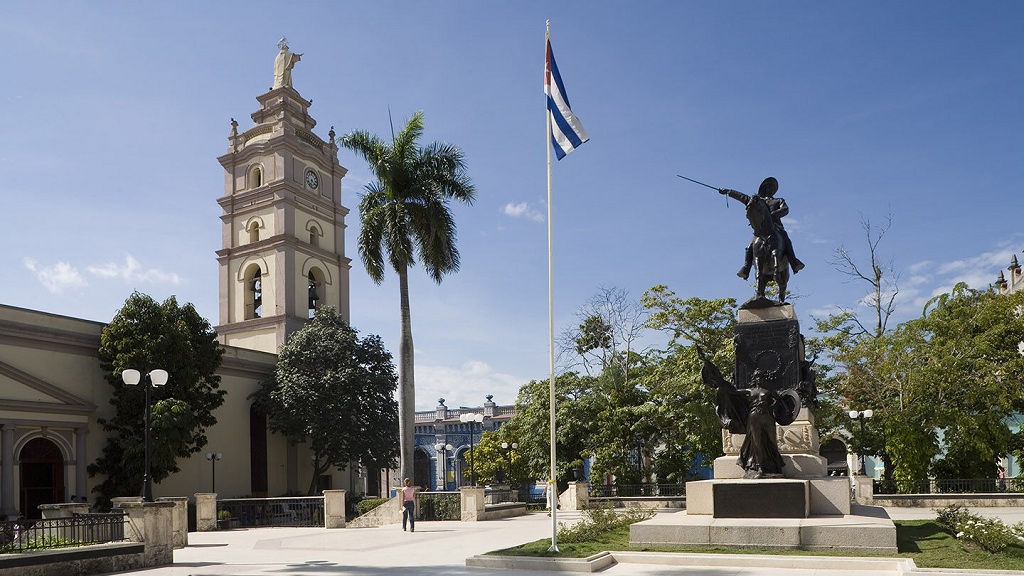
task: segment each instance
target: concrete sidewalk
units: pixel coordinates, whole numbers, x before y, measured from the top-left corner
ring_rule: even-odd
[[[136,572],[148,576],[193,576],[286,574],[293,575],[334,575],[401,574],[431,576],[451,574],[517,574],[537,576],[537,571],[496,572],[488,569],[471,569],[464,566],[467,557],[548,537],[551,532],[551,518],[543,514],[532,514],[516,518],[479,522],[418,522],[415,533],[402,531],[400,524],[371,528],[352,528],[328,530],[317,528],[271,528],[189,533],[189,547],[174,552],[174,565]],[[559,520],[574,521],[579,515],[559,514]]]
[[[1024,507],[974,507],[968,506],[967,509],[971,512],[982,516],[998,518],[1008,525],[1024,521]],[[936,510],[929,508],[905,507],[886,507],[885,509],[891,519],[896,520],[935,519],[937,515]]]
[[[472,575],[510,576],[541,576],[555,572],[520,568],[499,570],[466,566],[467,557],[550,537],[551,521],[545,514],[531,514],[522,517],[482,522],[420,522],[415,533],[405,532],[397,525],[373,528],[323,530],[319,528],[273,528],[189,533],[189,547],[175,551],[173,566],[126,573],[150,576],[216,576],[287,575],[302,576],[403,574],[419,576]],[[790,557],[746,555],[660,555],[668,558],[623,556],[620,563],[603,570],[601,574],[686,574],[690,576],[894,576],[902,572],[891,564],[837,563],[818,557]],[[894,509],[893,517],[915,514],[922,518],[935,517],[931,510],[913,509]],[[1024,509],[1000,509],[1011,519],[1024,514]],[[575,521],[580,517],[576,512],[559,514],[559,521]]]

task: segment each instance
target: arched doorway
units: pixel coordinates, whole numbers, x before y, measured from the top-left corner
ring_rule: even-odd
[[[847,455],[848,451],[845,443],[838,438],[832,438],[821,445],[819,451],[820,456],[826,458],[829,476],[849,476],[849,467],[847,463]]]
[[[53,442],[44,438],[36,438],[23,445],[19,461],[20,475],[20,511],[28,518],[41,518],[41,513],[38,509],[38,505],[64,502],[64,457],[59,447]]]
[[[459,451],[455,460],[455,481],[456,487],[459,487],[469,485],[469,469],[468,449],[463,449]]]
[[[432,486],[431,480],[431,458],[424,450],[417,448],[414,452],[414,472],[413,485],[423,488]]]

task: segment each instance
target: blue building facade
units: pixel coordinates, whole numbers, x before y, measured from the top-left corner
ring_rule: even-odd
[[[493,395],[488,395],[482,406],[450,408],[445,405],[445,398],[440,398],[434,411],[416,411],[414,435],[414,484],[435,491],[456,490],[461,486],[472,484],[469,452],[479,443],[483,433],[497,430],[515,414],[515,405],[498,405],[492,401]]]

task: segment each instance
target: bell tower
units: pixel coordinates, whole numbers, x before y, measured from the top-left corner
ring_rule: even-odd
[[[217,159],[225,170],[224,195],[217,200],[222,209],[222,248],[216,252],[219,265],[219,325],[215,326],[222,344],[276,353],[290,334],[302,327],[317,306],[331,305],[348,321],[350,259],[345,256],[345,217],[350,211],[341,204],[341,184],[347,170],[340,165],[333,126],[326,142],[313,132],[316,122],[307,111],[313,102],[305,100],[292,86],[291,71],[302,55],[290,52],[284,38],[275,62],[274,87],[257,98],[260,108],[250,115],[255,125],[242,133],[232,118],[228,152]]]

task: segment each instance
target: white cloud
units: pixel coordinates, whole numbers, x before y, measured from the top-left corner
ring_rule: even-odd
[[[131,254],[127,255],[123,264],[109,263],[99,266],[89,266],[87,269],[91,275],[106,279],[119,278],[128,282],[138,282],[154,284],[170,284],[177,285],[182,283],[181,277],[176,274],[165,272],[158,268],[142,269],[141,265]]]
[[[526,201],[518,203],[510,203],[506,204],[503,210],[504,214],[514,218],[525,218],[537,222],[544,222],[544,216],[541,212],[529,205]]]
[[[930,269],[934,268],[934,262],[928,260],[916,263],[908,267],[907,271],[911,274],[916,274],[925,273]]]
[[[65,289],[80,288],[86,286],[87,282],[73,266],[65,262],[59,262],[53,266],[41,267],[32,259],[24,258],[24,266],[34,274],[39,282],[52,294],[62,293]]]
[[[807,314],[814,319],[823,319],[831,315],[843,312],[842,308],[834,304],[831,304],[826,306],[808,310]]]
[[[498,372],[485,362],[472,359],[457,367],[416,365],[416,403],[418,411],[436,407],[438,398],[445,398],[445,404],[450,407],[468,406],[475,407],[483,405],[488,394],[493,395],[493,401],[500,405],[513,404],[520,387],[528,382],[528,379]]]
[[[932,261],[922,261],[908,267],[909,277],[900,281],[899,309],[902,314],[918,315],[931,298],[951,291],[956,284],[963,283],[974,289],[983,289],[995,281],[999,271],[1008,263],[1014,252],[1006,242],[1002,242],[995,249],[973,256],[943,263]]]
[[[941,265],[938,270],[939,274],[961,273],[962,275],[969,276],[976,274],[983,271],[989,271],[989,275],[993,277],[996,275],[990,271],[995,267],[997,269],[1009,263],[1013,251],[1009,249],[1001,249],[988,252],[969,258],[952,261]]]

